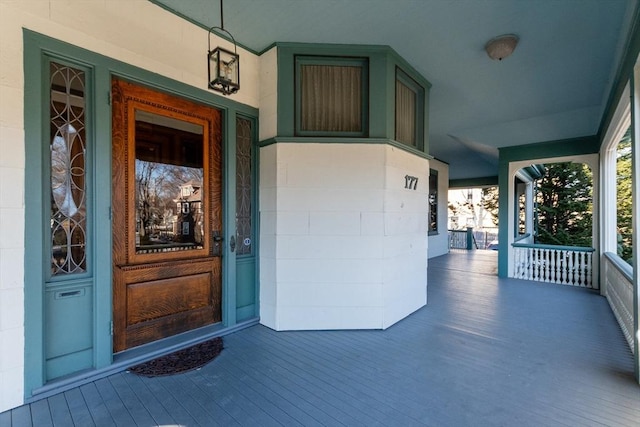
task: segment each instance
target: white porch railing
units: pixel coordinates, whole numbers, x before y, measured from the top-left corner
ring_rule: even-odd
[[[593,248],[534,244],[514,243],[514,278],[539,281],[590,288],[594,288],[593,269]]]
[[[449,249],[472,249],[468,245],[468,230],[448,230],[449,242]]]
[[[609,253],[605,253],[603,259],[603,266],[604,292],[614,314],[629,345],[633,353],[634,349],[634,337],[632,332],[634,328],[633,313],[633,287],[632,280],[633,274],[632,267],[615,254]]]

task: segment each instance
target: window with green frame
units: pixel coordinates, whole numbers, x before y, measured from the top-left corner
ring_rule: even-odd
[[[296,114],[295,123],[296,135],[305,136],[325,136],[366,137],[368,132],[368,58],[322,57],[296,56],[295,61]]]
[[[424,105],[425,91],[421,86],[399,68],[396,68],[395,121],[395,137],[396,141],[416,148],[421,149],[423,144],[424,128]]]
[[[428,233],[429,235],[438,234],[438,170],[430,169],[428,194],[429,208],[429,216]]]

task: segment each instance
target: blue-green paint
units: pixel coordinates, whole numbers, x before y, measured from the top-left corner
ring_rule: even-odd
[[[214,94],[104,56],[24,29],[25,111],[25,193],[30,195],[25,201],[25,399],[32,400],[32,391],[42,390],[47,379],[74,368],[83,369],[88,363],[94,372],[108,370],[112,363],[112,340],[110,326],[112,317],[111,234],[110,210],[111,200],[111,108],[109,98],[112,77],[116,76],[151,88],[218,108],[224,113],[225,138],[235,131],[235,118],[238,113],[253,119],[259,115],[257,109]],[[88,86],[89,108],[93,111],[91,120],[92,158],[90,184],[91,204],[90,233],[94,236],[90,256],[96,261],[82,280],[89,280],[92,286],[85,291],[83,303],[74,305],[71,316],[60,306],[45,300],[48,265],[47,247],[50,233],[47,224],[49,206],[48,175],[42,172],[48,167],[48,159],[43,153],[43,141],[48,141],[48,62],[49,58],[83,67],[92,72],[92,80]],[[67,344],[72,354],[58,349],[50,355],[62,354],[45,363],[49,335],[61,337],[74,319],[81,329],[77,342]],[[235,324],[236,302],[235,287],[223,282],[223,314],[228,313],[222,328],[231,330]],[[223,196],[225,203],[235,200],[235,169],[229,171],[230,147],[225,146],[224,173],[225,179]],[[224,236],[230,238],[235,213],[224,206]],[[223,280],[232,280],[235,274],[235,262],[224,266]],[[45,311],[56,317],[52,330],[45,329]],[[53,286],[72,286],[75,282],[64,283],[54,278]],[[90,336],[91,350],[84,348]],[[258,307],[256,291],[253,307]],[[231,258],[226,250],[224,259]],[[233,120],[233,126],[229,127],[229,120]],[[72,378],[64,384],[74,383]],[[254,318],[258,314],[254,308]],[[90,312],[90,320],[85,319]],[[255,281],[252,286],[257,289]]]
[[[467,179],[457,179],[449,180],[449,189],[460,188],[478,188],[487,187],[498,186],[499,181],[498,176],[491,176],[489,177],[483,177]]]
[[[332,138],[320,137],[275,137],[260,141],[259,146],[263,147],[279,143],[301,143],[299,144],[310,143],[337,144],[369,144],[373,145],[378,144],[389,145],[411,153],[419,157],[429,160],[433,159],[433,156],[401,143],[393,139],[379,138],[340,138],[336,137]]]
[[[468,250],[472,250],[473,248],[474,237],[473,232],[473,228],[471,227],[467,227],[466,232],[466,249]]]
[[[259,234],[259,208],[258,204],[259,196],[259,185],[258,181],[259,173],[259,151],[257,143],[258,135],[258,125],[257,120],[250,117],[241,117],[251,121],[252,129],[251,142],[251,172],[252,195],[251,205],[252,227],[251,244],[252,250],[250,254],[236,256],[236,318],[237,322],[245,321],[259,316],[259,284],[258,275],[259,241],[257,237]],[[244,243],[237,240],[236,247],[240,246]]]
[[[236,253],[229,250],[232,236],[235,240],[236,185],[236,116],[235,112],[227,111],[223,116],[223,151],[227,160],[224,162],[223,173],[223,233],[224,237],[223,244],[224,248],[222,262],[223,268],[222,297],[222,318],[225,325],[236,324]]]
[[[508,240],[506,237],[511,233],[508,227],[509,213],[508,208],[509,196],[509,161],[499,162],[499,173],[498,177],[499,185],[499,204],[500,208],[498,213],[499,219],[499,236],[504,236],[499,238],[498,263],[498,276],[504,278],[508,277]]]
[[[508,147],[499,148],[499,157],[500,161],[515,161],[534,160],[547,158],[568,156],[572,156],[599,153],[599,142],[597,136],[592,136],[554,141],[550,141],[538,143]]]
[[[388,46],[367,45],[319,44],[291,43],[276,43],[277,55],[277,95],[278,101],[277,112],[277,138],[295,137],[296,98],[295,81],[296,70],[295,61],[296,56],[311,56],[345,58],[368,58],[369,64],[369,121],[368,138],[353,137],[365,143],[374,143],[380,139],[393,140],[395,136],[395,90],[396,68],[400,68],[403,72],[423,88],[425,93],[421,113],[424,117],[423,134],[422,140],[418,141],[417,149],[400,143],[394,145],[401,149],[412,152],[412,150],[428,153],[428,95],[431,84],[406,61]],[[315,142],[333,142],[334,138],[318,139],[314,136]]]

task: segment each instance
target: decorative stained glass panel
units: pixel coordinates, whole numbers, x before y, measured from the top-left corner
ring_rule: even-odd
[[[431,233],[438,233],[438,174],[436,170],[430,169],[429,182],[429,226],[428,231]]]
[[[252,165],[253,159],[252,152],[252,123],[249,119],[238,118],[236,124],[236,173],[237,177],[236,192],[236,223],[237,255],[248,255],[252,254],[252,237],[253,233],[252,226]]]
[[[85,272],[87,268],[87,217],[86,158],[85,99],[85,73],[77,69],[52,62],[50,66],[50,100],[51,208],[51,267],[53,276]]]

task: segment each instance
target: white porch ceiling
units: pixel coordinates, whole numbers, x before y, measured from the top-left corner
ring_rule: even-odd
[[[224,4],[224,24],[240,44],[259,53],[275,42],[337,43],[389,45],[431,82],[429,135],[431,155],[450,164],[450,179],[475,178],[497,175],[498,148],[593,135],[598,131],[631,24],[631,19],[638,0],[286,0],[227,0]],[[220,25],[220,6],[218,0],[151,0],[207,28]],[[493,61],[485,54],[484,45],[490,38],[507,33],[516,33],[521,39],[513,55],[502,61]]]

